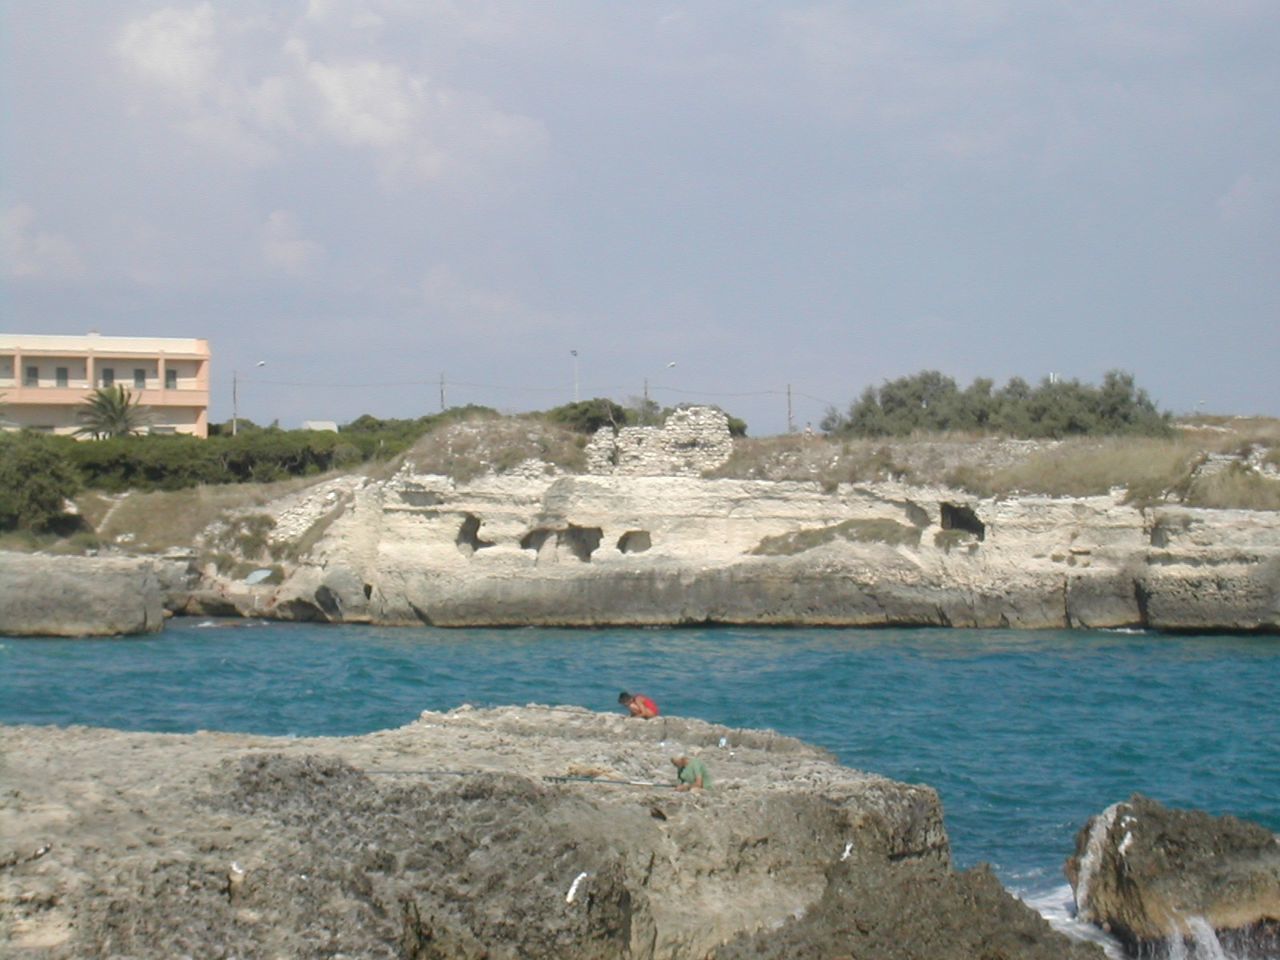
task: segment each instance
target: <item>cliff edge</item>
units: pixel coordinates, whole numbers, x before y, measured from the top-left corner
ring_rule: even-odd
[[[793,948],[870,958],[1082,958],[1100,953],[1068,941],[999,887],[986,871],[954,874],[936,792],[837,766],[821,751],[768,731],[737,730],[679,718],[640,721],[573,708],[531,707],[428,713],[405,727],[359,737],[292,739],[222,734],[158,735],[83,728],[0,727],[6,789],[0,801],[6,827],[0,857],[0,917],[10,956],[27,958],[221,956],[444,958],[700,958],[722,949],[724,955],[796,955]],[[671,788],[669,756],[682,753],[705,759],[715,781],[709,792],[678,793]],[[857,928],[822,921],[843,914],[862,918]],[[948,947],[938,936],[947,929],[962,931]]]

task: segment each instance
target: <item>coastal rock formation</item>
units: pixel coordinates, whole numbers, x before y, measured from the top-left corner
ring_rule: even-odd
[[[1280,514],[1128,505],[1121,495],[1073,499],[1033,497],[986,501],[954,490],[888,482],[826,486],[817,482],[714,479],[686,476],[482,476],[464,484],[405,467],[389,479],[350,484],[320,500],[306,532],[277,542],[280,552],[296,554],[277,584],[256,586],[212,578],[189,600],[186,611],[387,624],[478,625],[655,625],[715,623],[1063,628],[1144,627],[1169,630],[1280,631]],[[298,528],[299,512],[290,507],[291,528]]]
[[[152,560],[120,557],[84,557],[0,552],[0,634],[48,636],[104,636],[160,632],[163,627],[165,590]]]
[[[81,728],[0,727],[6,786],[0,804],[6,827],[0,847],[0,932],[12,955],[31,958],[222,956],[462,958],[701,958],[723,948],[723,956],[797,956],[790,947],[803,941],[823,956],[856,955],[860,958],[1100,958],[1095,948],[1069,942],[982,872],[953,875],[936,792],[839,767],[824,752],[770,732],[737,730],[679,718],[639,721],[572,708],[529,707],[428,713],[403,728],[352,738],[285,739],[223,734],[154,735]],[[670,754],[700,755],[712,770],[713,790],[687,793],[671,790]],[[953,931],[962,949],[934,949]],[[860,927],[857,933],[831,921],[847,914]],[[762,952],[743,954],[748,937]]]
[[[1214,817],[1202,812],[1169,809],[1137,793],[1126,802],[1115,804],[1089,821],[1077,836],[1075,855],[1067,862],[1066,871],[1075,893],[1079,917],[1112,932],[1135,956],[1181,956],[1182,941],[1203,944],[1205,956],[1222,956],[1222,945],[1235,957],[1280,957],[1280,837],[1257,825],[1228,816]]]
[[[690,407],[673,411],[661,427],[624,427],[616,431],[610,427],[602,427],[592,438],[585,450],[588,472],[592,474],[646,476],[699,476],[722,465],[732,454],[732,440],[727,416],[719,409],[707,407]]]

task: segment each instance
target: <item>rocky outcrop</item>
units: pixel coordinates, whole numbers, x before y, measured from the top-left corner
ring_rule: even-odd
[[[697,406],[673,411],[661,427],[624,427],[616,431],[611,427],[602,427],[592,438],[585,450],[588,472],[594,474],[644,476],[699,476],[724,464],[732,456],[733,446],[727,417],[720,409]]]
[[[951,490],[892,483],[842,484],[665,476],[488,476],[463,484],[406,468],[389,479],[346,486],[339,502],[299,536],[306,548],[279,585],[255,587],[212,579],[189,603],[190,612],[230,612],[295,619],[433,625],[656,625],[702,623],[1004,627],[1144,627],[1166,630],[1280,630],[1280,514],[1127,505],[1121,495],[1075,499],[1032,497],[985,501]]]
[[[1280,837],[1257,825],[1228,816],[1216,818],[1202,812],[1169,809],[1144,796],[1136,795],[1092,818],[1077,836],[1075,855],[1067,862],[1066,871],[1075,893],[1079,918],[1092,922],[1116,936],[1132,954],[1146,957],[1185,956],[1185,942],[1204,956],[1222,956],[1223,945],[1236,957],[1272,958],[1280,955]]]
[[[78,728],[0,728],[7,772],[0,807],[7,825],[0,846],[0,933],[15,955],[34,958],[219,956],[360,957],[517,960],[592,958],[703,958],[723,948],[727,956],[857,956],[863,960],[963,956],[935,948],[949,931],[990,958],[1097,957],[1097,951],[1069,943],[985,874],[953,875],[936,792],[836,766],[823,752],[767,731],[742,731],[679,718],[642,721],[577,709],[532,707],[426,713],[407,727],[361,737],[307,740],[213,734],[153,735]],[[700,755],[713,771],[713,790],[680,794],[671,789],[672,753]],[[871,934],[820,926],[808,916],[838,917],[844,910]]]
[[[163,628],[165,590],[154,561],[120,557],[84,557],[0,552],[0,634],[74,637],[154,633]]]
[[[883,958],[905,960],[1101,960],[1102,952],[1096,947],[1047,935],[1048,922],[1008,895],[990,869],[984,866],[960,873],[941,871],[922,864],[900,864],[887,884],[883,875],[853,857],[830,868],[827,887],[818,903],[801,917],[787,922],[781,929],[741,936],[711,955],[717,960],[791,960],[798,957]],[[974,923],[974,915],[985,917],[985,923]]]

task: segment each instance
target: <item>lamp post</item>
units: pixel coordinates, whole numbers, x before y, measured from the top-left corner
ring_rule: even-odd
[[[233,368],[233,406],[232,429],[232,436],[236,436],[238,432],[238,373]],[[256,366],[260,368],[266,366],[266,361],[258,361]]]
[[[649,382],[649,378],[645,376],[643,391],[643,404],[642,415],[647,421],[649,413],[650,399]],[[673,360],[666,365],[666,369],[671,369],[676,367],[677,363]]]

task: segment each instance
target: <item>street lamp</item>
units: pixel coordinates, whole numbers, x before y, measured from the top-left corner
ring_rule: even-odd
[[[649,378],[645,376],[644,380],[642,416],[647,420],[648,416],[650,401],[649,382]],[[667,363],[666,368],[671,369],[677,367],[677,362],[673,360]]]
[[[236,436],[238,432],[238,373],[233,368],[233,406],[232,429],[232,436]],[[266,361],[261,360],[257,362],[256,367],[260,368],[266,366]]]

